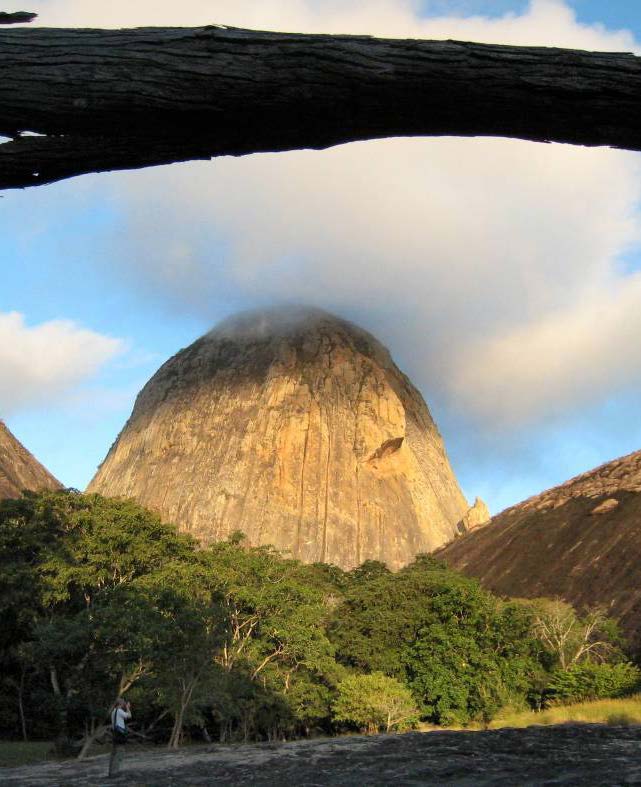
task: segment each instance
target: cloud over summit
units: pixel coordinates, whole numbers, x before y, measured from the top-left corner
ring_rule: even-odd
[[[325,151],[229,158],[113,176],[100,182],[103,189],[115,188],[125,231],[110,238],[112,257],[131,285],[179,310],[209,314],[230,299],[242,306],[282,301],[306,302],[357,317],[394,347],[403,347],[412,374],[428,393],[433,391],[454,408],[500,424],[535,419],[550,408],[573,407],[580,390],[580,400],[593,402],[616,387],[635,383],[641,351],[624,327],[641,308],[639,286],[621,272],[620,259],[639,242],[641,175],[638,154],[504,140],[443,138],[390,140],[354,144]],[[560,0],[534,0],[522,14],[508,13],[496,18],[454,16],[420,17],[416,2],[383,0],[365,4],[351,0],[273,0],[269,2],[187,0],[182,5],[148,0],[89,4],[75,0],[46,0],[41,7],[41,23],[118,26],[223,23],[241,26],[302,31],[367,32],[377,34],[605,49],[638,49],[631,33],[578,23],[572,10]],[[592,384],[593,370],[608,360],[608,383]],[[618,363],[609,357],[611,346],[603,337],[604,324],[618,347]],[[534,398],[532,378],[545,381]]]
[[[113,255],[137,282],[178,309],[205,314],[229,292],[251,304],[287,301],[308,302],[350,316],[404,352],[410,373],[427,393],[436,392],[454,407],[490,420],[532,420],[550,407],[575,406],[568,392],[589,381],[583,372],[599,367],[613,348],[603,338],[604,321],[589,316],[597,305],[599,314],[617,315],[623,325],[641,311],[640,290],[620,269],[620,257],[638,242],[639,224],[635,209],[641,181],[637,156],[625,152],[538,145],[508,140],[384,140],[328,150],[217,161],[210,173],[196,164],[132,176],[125,191],[130,234],[114,242]],[[593,401],[613,385],[628,384],[641,353],[632,335],[619,332],[615,356],[626,371],[584,391],[579,399]],[[193,236],[173,252],[178,224],[194,228]],[[541,376],[534,402],[530,369]],[[171,198],[162,195],[170,183]]]

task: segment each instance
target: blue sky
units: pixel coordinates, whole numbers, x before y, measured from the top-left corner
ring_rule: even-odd
[[[641,33],[641,6],[634,0],[574,0],[569,4],[576,12],[579,21],[590,23],[600,23],[613,29],[626,28],[637,34]],[[485,5],[494,5],[492,2]],[[521,6],[526,5],[521,2]]]
[[[493,512],[610,458],[641,448],[640,402],[641,359],[636,348],[636,314],[640,312],[641,168],[637,154],[489,140],[410,140],[357,145],[326,152],[254,157],[87,177],[34,190],[6,193],[0,203],[0,335],[9,351],[0,351],[0,416],[33,453],[67,485],[84,488],[129,414],[137,391],[164,360],[235,310],[282,302],[310,302],[357,321],[387,343],[400,366],[418,383],[437,420],[466,495],[485,497]],[[42,24],[123,25],[179,23],[201,24],[205,15],[256,27],[312,29],[540,42],[608,49],[634,48],[641,39],[641,7],[637,3],[541,0],[537,3],[433,0],[420,6],[400,0],[280,3],[270,16],[270,2],[187,0],[178,12],[171,3],[113,1],[42,0]]]
[[[572,0],[566,4],[574,10],[579,21],[590,24],[599,23],[613,29],[625,28],[637,33],[641,32],[641,5],[633,0]],[[510,12],[521,13],[528,7],[528,0],[423,0],[421,7],[424,14],[428,15],[454,13],[465,15],[476,14],[493,17],[497,17]]]

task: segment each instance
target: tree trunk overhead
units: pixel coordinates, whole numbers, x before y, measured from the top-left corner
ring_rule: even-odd
[[[551,48],[502,46],[462,42],[378,39],[370,37],[271,33],[211,26],[199,28],[146,28],[127,30],[0,28],[0,133],[13,139],[0,146],[0,189],[48,183],[83,173],[132,168],[225,155],[326,147],[350,141],[398,136],[483,135],[641,150],[641,59],[626,53],[595,53]],[[20,136],[24,132],[35,132],[43,136]]]
[[[34,20],[37,16],[37,14],[29,12],[13,12],[9,13],[5,12],[0,12],[0,24],[4,25],[28,23]]]

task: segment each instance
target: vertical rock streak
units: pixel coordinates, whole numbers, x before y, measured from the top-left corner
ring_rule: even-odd
[[[327,562],[327,532],[328,514],[330,494],[330,474],[331,452],[331,433],[328,429],[327,444],[327,453],[325,479],[324,498],[324,514],[322,530],[321,552],[320,561]]]
[[[304,513],[305,487],[305,472],[307,460],[307,452],[309,440],[309,433],[311,421],[311,413],[308,411],[307,426],[305,434],[303,449],[303,454],[301,464],[300,489],[299,515],[296,536],[295,554],[300,554],[301,531]],[[281,485],[282,487],[282,478]]]

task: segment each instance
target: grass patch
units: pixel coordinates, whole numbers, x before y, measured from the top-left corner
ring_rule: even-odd
[[[627,698],[598,700],[570,705],[552,707],[538,713],[534,712],[503,713],[492,722],[491,728],[512,727],[525,727],[533,725],[553,725],[571,722],[598,723],[614,725],[630,725],[641,724],[641,695],[635,695]]]
[[[48,759],[53,759],[53,750],[51,742],[32,742],[10,741],[0,741],[0,767],[15,767],[44,761]]]

